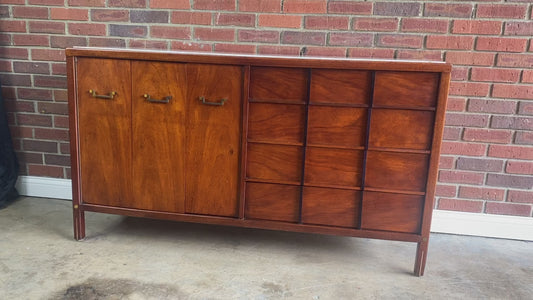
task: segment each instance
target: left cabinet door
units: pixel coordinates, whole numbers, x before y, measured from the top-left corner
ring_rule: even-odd
[[[85,58],[78,58],[77,71],[78,91],[77,91],[79,147],[81,201],[85,203],[115,206],[120,207],[128,207],[131,197],[131,163],[132,159],[131,148],[131,83],[130,62],[125,60]]]

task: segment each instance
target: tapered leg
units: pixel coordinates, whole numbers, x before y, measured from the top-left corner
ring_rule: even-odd
[[[428,238],[423,238],[423,240],[422,241],[418,243],[414,269],[414,275],[417,276],[423,276],[426,262],[428,246]]]
[[[85,237],[85,217],[84,212],[80,209],[78,205],[74,205],[73,214],[74,232],[74,236],[75,240],[83,240]]]

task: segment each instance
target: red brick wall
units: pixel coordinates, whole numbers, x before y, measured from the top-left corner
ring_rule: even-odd
[[[16,148],[22,164],[22,174],[66,178],[70,176],[69,161],[64,48],[70,46],[101,46],[294,55],[301,53],[312,56],[329,55],[333,56],[444,60],[454,64],[436,204],[439,209],[466,211],[480,213],[532,216],[533,192],[533,41],[532,0],[484,1],[401,1],[243,0],[0,0],[0,75]]]

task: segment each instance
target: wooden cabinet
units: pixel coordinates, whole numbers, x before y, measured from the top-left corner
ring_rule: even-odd
[[[90,211],[156,218],[237,226],[398,240],[418,243],[414,274],[422,276],[426,257],[450,69],[446,63],[248,56],[84,48],[67,49],[74,200],[75,239],[85,238],[84,211]]]

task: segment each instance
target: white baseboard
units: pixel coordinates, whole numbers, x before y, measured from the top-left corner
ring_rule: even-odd
[[[533,241],[533,218],[485,214],[468,213],[451,211],[438,210],[434,210],[432,219],[431,232],[499,238],[522,240]],[[17,183],[17,190],[21,195],[39,197],[65,199],[72,200],[71,180],[61,179],[30,176],[20,176]]]

